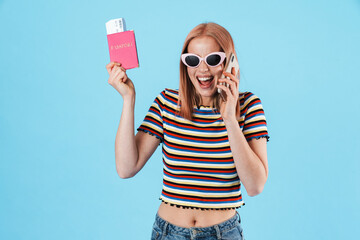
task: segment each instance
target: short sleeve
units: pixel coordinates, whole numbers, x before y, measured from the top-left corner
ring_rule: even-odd
[[[163,110],[165,98],[164,99],[165,94],[165,90],[157,96],[152,104],[149,109],[142,123],[138,129],[136,130],[141,131],[143,131],[155,136],[163,142],[163,120],[162,118],[163,114]]]
[[[248,141],[252,139],[258,139],[263,137],[267,139],[268,142],[270,137],[269,137],[267,129],[267,124],[266,120],[265,115],[261,101],[257,96],[252,93],[248,92],[245,96],[244,102],[245,106],[245,114],[243,131],[244,135],[247,140]]]

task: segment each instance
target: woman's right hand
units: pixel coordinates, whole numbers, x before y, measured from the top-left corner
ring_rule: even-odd
[[[111,62],[105,66],[109,74],[109,76],[108,83],[118,91],[125,100],[125,98],[129,98],[131,99],[135,97],[135,90],[134,85],[131,80],[127,77],[126,71],[127,70],[122,67],[121,68],[121,63]]]

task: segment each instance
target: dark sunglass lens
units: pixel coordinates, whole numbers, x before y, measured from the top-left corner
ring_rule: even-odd
[[[208,65],[213,66],[215,66],[219,64],[221,60],[221,56],[217,54],[213,54],[209,56],[208,56],[206,60],[208,64]]]
[[[186,62],[189,66],[194,67],[198,65],[199,63],[199,58],[195,56],[187,56],[185,59]]]

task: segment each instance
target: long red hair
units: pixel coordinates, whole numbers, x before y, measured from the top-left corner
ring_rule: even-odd
[[[211,22],[209,23],[203,23],[198,25],[192,29],[186,38],[183,46],[182,53],[187,53],[187,49],[190,41],[197,37],[204,36],[209,36],[215,39],[220,46],[222,51],[226,53],[226,58],[224,62],[224,66],[226,63],[226,59],[229,59],[231,53],[236,54],[233,40],[229,32],[223,27],[215,23]],[[178,105],[180,105],[180,110],[179,115],[191,121],[193,113],[194,106],[200,104],[200,98],[188,75],[187,68],[180,59],[180,77],[179,96]],[[220,100],[219,95],[216,90],[213,100],[213,107],[220,109]]]

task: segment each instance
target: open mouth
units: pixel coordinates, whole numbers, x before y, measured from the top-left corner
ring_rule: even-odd
[[[214,78],[213,76],[208,76],[210,77],[197,77],[197,79],[199,83],[201,88],[208,88],[212,85]]]

